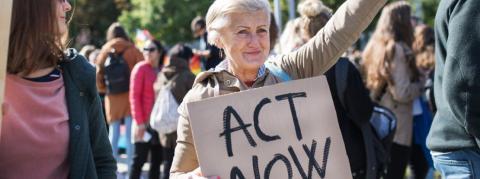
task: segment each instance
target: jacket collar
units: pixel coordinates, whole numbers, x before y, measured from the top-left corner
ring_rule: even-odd
[[[229,60],[225,59],[227,60],[224,60],[215,67],[213,71],[216,72],[226,71],[229,72],[228,65],[229,67]],[[266,72],[266,68],[264,64],[259,68],[257,75],[257,79],[256,77],[255,81],[261,77],[264,76]]]
[[[238,88],[239,90],[243,90],[248,89],[248,87],[236,77],[236,76],[229,72],[228,67],[228,60],[224,60],[219,64],[218,64],[215,68],[208,71],[203,72],[196,77],[195,83],[198,83],[214,75],[218,81],[221,85],[227,88]],[[252,85],[253,88],[259,86],[257,83],[261,81],[266,77],[267,73],[267,71],[265,65],[263,65],[259,68],[258,72],[257,77],[253,86]]]

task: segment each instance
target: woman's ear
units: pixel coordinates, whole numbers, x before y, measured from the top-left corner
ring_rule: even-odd
[[[214,44],[217,48],[222,49],[224,48],[224,45],[222,41],[221,37],[217,37],[215,40]]]

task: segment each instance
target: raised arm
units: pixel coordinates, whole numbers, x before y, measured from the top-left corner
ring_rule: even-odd
[[[379,10],[381,9],[386,2],[385,0],[347,0],[337,11],[323,28],[308,42],[296,51],[282,56],[277,60],[274,63],[285,71],[294,79],[298,79],[316,76],[320,75],[327,71],[330,67],[334,65],[338,59],[359,37],[361,33],[370,23]]]

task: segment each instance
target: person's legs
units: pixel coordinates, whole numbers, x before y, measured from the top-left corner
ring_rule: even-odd
[[[130,179],[139,179],[141,175],[142,171],[142,168],[147,159],[150,146],[150,144],[143,142],[138,142],[134,144],[135,149],[135,153],[133,157],[133,162],[130,168]]]
[[[173,161],[174,153],[174,148],[165,148],[161,149],[164,151],[162,152],[163,158],[163,164],[162,179],[169,179],[169,175],[171,166]]]
[[[410,150],[411,150],[409,146],[405,146],[394,143],[393,142],[390,153],[391,160],[389,165],[388,168],[386,176],[387,179],[403,179],[405,174],[405,170],[409,160],[410,154]]]
[[[125,132],[126,141],[126,145],[127,163],[129,167],[132,163],[133,156],[134,152],[134,148],[132,140],[131,141],[132,135],[131,133],[132,129],[132,120],[131,116],[128,116],[124,118],[126,133]]]
[[[480,178],[480,149],[464,149],[460,150],[451,152],[431,152],[434,163],[435,168],[440,172],[443,178],[468,179],[476,179]]]
[[[110,124],[109,135],[109,139],[111,143],[113,154],[114,157],[117,162],[119,161],[118,150],[118,145],[120,134],[120,126],[121,120],[118,120]]]
[[[420,145],[414,144],[412,147],[412,151],[410,163],[414,174],[415,174],[415,179],[425,179],[429,169],[429,166],[427,161],[425,157],[422,149]]]
[[[162,162],[162,148],[160,144],[156,144],[154,145],[150,145],[151,157],[150,165],[149,178],[152,179],[159,179],[160,177],[160,166]]]

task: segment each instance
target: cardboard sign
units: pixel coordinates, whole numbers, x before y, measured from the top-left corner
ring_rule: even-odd
[[[350,168],[331,95],[326,78],[322,76],[309,79],[298,80],[226,95],[187,104],[197,153],[202,171],[205,176],[213,176],[217,175],[223,178],[256,179],[311,178],[346,179],[351,178]]]
[[[4,97],[5,83],[6,71],[8,51],[9,39],[10,30],[11,22],[10,24],[11,19],[12,7],[12,0],[2,0],[2,2],[0,5],[0,60],[0,135],[1,133],[1,128],[3,112],[3,108],[2,106]]]

